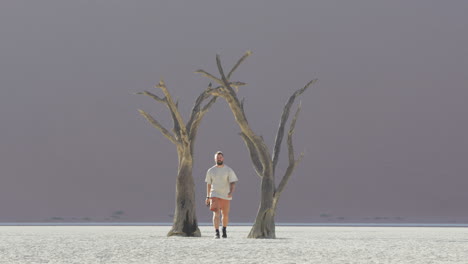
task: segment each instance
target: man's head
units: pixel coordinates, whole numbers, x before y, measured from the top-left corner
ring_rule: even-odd
[[[223,164],[224,160],[224,156],[222,152],[221,151],[217,151],[214,156],[215,161],[218,166],[224,165]]]

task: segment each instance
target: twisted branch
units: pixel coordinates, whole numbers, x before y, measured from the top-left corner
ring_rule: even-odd
[[[209,77],[207,78],[211,79],[217,83],[221,85],[223,85],[222,79],[221,81],[220,79],[205,71],[201,69],[198,70],[196,70],[195,73],[200,73],[206,77]]]
[[[299,158],[295,161],[294,152],[292,138],[295,128],[296,123],[299,113],[301,109],[301,104],[299,104],[298,108],[291,123],[290,128],[288,134],[287,142],[288,148],[288,156],[289,164],[284,176],[283,177],[274,195],[276,200],[277,200],[283,191],[293,172],[298,163],[302,160],[304,153],[301,153]]]
[[[139,92],[135,94],[142,94],[148,96],[152,98],[158,102],[166,104],[166,101],[164,97],[164,99],[148,91],[143,91],[145,92]]]
[[[184,122],[178,110],[177,106],[174,102],[163,80],[161,80],[157,86],[159,88],[162,90],[166,98],[167,105],[171,113],[174,123],[174,128],[175,132],[179,135],[181,140],[187,143],[188,143],[188,140],[186,127]]]
[[[293,93],[284,107],[279,126],[275,140],[275,143],[273,155],[273,169],[275,169],[277,165],[281,148],[281,144],[284,136],[285,125],[290,114],[290,109],[294,102],[296,98],[297,97],[301,95],[308,87],[317,81],[317,79],[314,79],[309,82],[302,88]]]
[[[230,78],[233,73],[244,60],[252,54],[252,51],[247,51],[238,61],[231,70],[228,74],[227,77],[227,79],[231,79]]]
[[[262,171],[260,175],[270,175],[272,167],[271,166],[270,155],[268,149],[265,144],[262,138],[256,135],[252,130],[249,125],[245,114],[243,110],[243,107],[236,94],[230,85],[228,80],[224,74],[224,72],[219,55],[216,55],[216,61],[219,73],[224,86],[222,91],[224,91],[219,95],[227,101],[242,132],[243,136],[247,137],[254,147],[250,152],[258,157],[256,162],[260,162]],[[256,169],[260,168],[257,164]]]
[[[261,162],[260,163],[260,158],[258,154],[257,150],[254,143],[243,133],[239,133],[239,134],[242,138],[245,144],[248,149],[251,159],[252,163],[253,161],[254,168],[258,176],[263,177],[263,166]]]
[[[189,135],[189,139],[192,140],[195,138],[198,126],[201,121],[203,117],[212,105],[216,102],[217,98],[217,96],[213,96],[210,100],[205,106],[201,107],[202,102],[211,96],[211,94],[213,90],[211,87],[211,83],[210,83],[207,89],[199,95],[192,109],[192,113],[190,118],[187,124],[187,130]]]
[[[142,110],[138,110],[140,114],[148,120],[150,124],[151,124],[156,128],[167,138],[173,143],[178,146],[178,142],[176,138],[165,128],[156,120],[149,114]]]
[[[252,54],[252,52],[251,51],[247,51],[237,62],[233,67],[225,78],[226,80],[230,80],[231,77],[234,72],[244,60]],[[217,83],[223,86],[225,86],[226,85],[223,80],[218,78],[211,74],[201,69],[198,70],[194,72],[199,73],[213,80]],[[239,86],[243,86],[247,84],[240,82],[226,82],[229,83],[229,86],[234,87],[237,91]],[[219,60],[219,55],[217,55],[217,63]],[[218,71],[220,68],[220,61],[218,65]]]

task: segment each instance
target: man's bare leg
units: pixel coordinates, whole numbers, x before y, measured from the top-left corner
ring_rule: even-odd
[[[213,223],[214,229],[215,227],[216,234],[215,238],[219,238],[219,232],[220,216],[220,211],[219,209],[215,211],[213,211]]]
[[[215,211],[213,213],[213,225],[215,229],[219,229],[220,219],[220,215],[219,210]]]
[[[225,206],[227,207],[222,209],[224,210],[221,210],[222,219],[222,223],[223,227],[227,227],[227,226],[229,222],[229,213],[230,209],[229,206]]]
[[[224,207],[223,207],[221,211],[222,217],[223,231],[223,238],[227,238],[227,233],[226,229],[229,222],[230,202],[226,202]]]

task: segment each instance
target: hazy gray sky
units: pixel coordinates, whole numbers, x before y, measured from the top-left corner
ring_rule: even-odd
[[[467,221],[468,183],[468,88],[468,2],[463,0],[437,1],[433,0],[377,1],[373,0],[263,1],[242,0],[228,1],[203,0],[199,1],[49,0],[5,0],[0,3],[0,221],[41,221],[55,217],[104,220],[120,209],[125,220],[168,222],[173,211],[177,157],[174,146],[138,114],[137,109],[143,109],[153,114],[167,126],[171,127],[169,112],[149,98],[133,93],[145,90],[157,91],[154,86],[163,76],[173,96],[179,98],[182,112],[187,117],[195,98],[209,84],[207,79],[194,73],[199,67],[216,74],[215,55],[219,52],[226,67],[230,66],[248,49],[254,53],[232,78],[249,84],[240,90],[239,96],[246,98],[246,111],[253,128],[272,146],[283,105],[292,92],[316,77],[320,81],[301,97],[303,110],[299,118],[294,139],[297,152],[306,153],[284,193],[279,205],[277,221],[315,221],[325,214],[353,221],[378,217],[402,217],[406,219],[443,219]],[[259,184],[231,113],[224,101],[218,101],[202,122],[197,140],[194,173],[197,191],[199,221],[209,221],[210,213],[203,207],[205,171],[213,164],[213,153],[219,149],[225,152],[226,163],[234,169],[240,179],[234,199],[231,220],[238,222],[253,222],[258,205]],[[276,178],[281,177],[287,166],[284,155]]]

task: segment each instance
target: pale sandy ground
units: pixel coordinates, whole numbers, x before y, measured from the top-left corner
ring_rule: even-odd
[[[78,227],[62,226],[53,227],[39,226],[33,227],[0,227],[0,263],[111,263],[264,263],[272,264],[279,263],[423,263],[468,263],[468,228],[396,227],[277,227],[277,240],[246,239],[250,227],[242,226],[228,227],[229,238],[216,240],[212,238],[213,228],[206,226],[201,226],[202,238],[190,238],[166,237],[169,226],[82,226]]]

